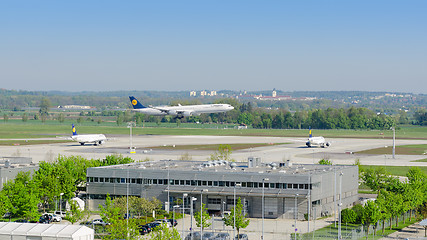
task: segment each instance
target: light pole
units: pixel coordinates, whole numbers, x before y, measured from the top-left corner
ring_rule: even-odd
[[[174,205],[173,208],[173,216],[172,227],[174,227],[175,217],[175,209],[181,207],[178,205]]]
[[[185,221],[184,216],[184,201],[185,197],[189,196],[188,195],[187,193],[183,193],[182,202],[182,221],[183,219],[182,224],[182,237],[184,240],[184,232],[185,228],[184,225]]]
[[[344,173],[340,172],[340,185],[339,202],[338,208],[339,214],[339,221],[338,225],[339,223],[338,234],[338,239],[340,240],[341,238],[341,214],[342,198],[342,178],[343,174]]]
[[[130,183],[129,174],[129,168],[127,168],[127,172],[126,187],[126,218],[127,234],[127,239],[129,239],[129,223],[128,225],[129,217],[129,206],[128,202],[129,188],[129,181]]]
[[[191,219],[191,224],[190,228],[191,232],[190,231],[191,237],[192,240],[194,236],[193,235],[193,226],[192,228],[193,224],[193,201],[195,201],[198,199],[194,197],[192,197],[191,200],[191,207],[190,211]]]
[[[262,232],[261,239],[263,240],[264,238],[264,214],[265,216],[264,211],[264,193],[265,181],[269,181],[269,179],[267,178],[263,178],[262,181]]]
[[[235,183],[234,186],[234,191],[233,208],[233,236],[235,236],[236,222],[236,208],[235,210],[236,206],[236,186],[239,186],[240,188],[241,184],[239,183]]]
[[[295,215],[294,213],[295,217],[294,215],[295,221],[294,225],[295,229],[294,234],[294,239],[296,240],[297,226],[297,221],[298,211],[297,198],[299,194],[295,194]]]
[[[201,197],[200,201],[201,203],[200,208],[201,206],[200,211],[200,220],[201,222],[200,221],[201,229],[201,238],[203,238],[203,202],[202,204],[203,200],[202,196],[203,192],[208,192],[208,189],[204,189],[202,190],[201,191]]]
[[[126,127],[130,128],[130,152],[129,152],[130,154],[135,153],[135,151],[132,145],[133,145],[132,142],[132,127],[136,125],[135,124],[134,122],[128,122],[128,126]]]
[[[62,206],[61,205],[62,201],[62,197],[64,194],[65,193],[60,193],[60,212],[62,216]]]
[[[167,174],[168,181],[167,188],[167,210],[166,208],[167,213],[169,213],[170,207],[170,169],[169,171],[170,165],[170,161],[172,160],[168,160],[167,171],[168,171]]]
[[[393,127],[389,128],[393,131],[393,145],[392,154],[394,160],[395,158],[395,128]]]

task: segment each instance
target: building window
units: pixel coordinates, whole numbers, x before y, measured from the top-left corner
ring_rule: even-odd
[[[196,186],[197,184],[195,183],[198,183],[194,180],[191,180],[191,186]]]
[[[214,181],[213,184],[213,186],[218,186],[219,184],[219,182],[218,181]]]
[[[142,179],[138,178],[137,180],[137,184],[142,184]]]
[[[208,204],[221,204],[221,199],[219,198],[208,198]]]
[[[299,189],[304,189],[304,184],[299,184]]]
[[[197,186],[201,186],[202,185],[202,181],[201,180],[197,180]]]
[[[298,189],[298,184],[293,184],[293,189]]]
[[[158,182],[157,184],[158,180],[157,179],[153,179],[153,184],[156,184],[157,186]]]
[[[185,180],[180,180],[180,185],[185,185]]]
[[[251,182],[247,182],[247,186],[248,188],[252,188],[253,187],[253,183]]]
[[[104,178],[99,178],[99,182],[104,182]]]
[[[189,180],[185,180],[186,184],[185,182],[185,185],[190,186],[191,185],[191,181]]]
[[[292,184],[288,183],[287,186],[288,189],[292,189]]]
[[[212,186],[213,182],[212,181],[208,181],[208,186]]]
[[[223,181],[219,181],[219,185],[220,187],[224,187],[225,186],[225,182]]]
[[[89,177],[89,182],[93,182],[93,177]]]
[[[132,184],[136,184],[136,179],[132,178],[131,181]]]
[[[246,182],[242,182],[242,187],[247,187],[247,183]]]
[[[168,180],[167,179],[163,179],[163,185],[168,185]]]

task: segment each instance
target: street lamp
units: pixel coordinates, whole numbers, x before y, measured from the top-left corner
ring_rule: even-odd
[[[298,207],[297,202],[297,198],[299,194],[295,194],[295,215],[294,213],[295,217],[294,215],[295,220],[294,227],[295,227],[294,238],[296,240],[297,224]]]
[[[264,238],[264,214],[265,216],[264,211],[264,193],[265,181],[269,181],[269,178],[263,178],[262,181],[262,234],[261,239],[263,240]]]
[[[201,203],[200,207],[201,205],[200,212],[200,219],[201,223],[200,221],[201,229],[201,238],[203,238],[203,214],[202,209],[203,211],[203,206],[202,204],[203,200],[202,196],[203,192],[208,192],[208,189],[202,189],[201,192],[201,197],[200,201]]]
[[[187,193],[183,193],[182,202],[182,221],[183,219],[182,224],[182,236],[184,240],[184,229],[185,231],[184,225],[185,221],[184,216],[184,201],[185,197],[189,196],[188,195]]]
[[[339,214],[339,220],[338,225],[339,223],[338,234],[338,239],[340,240],[341,238],[341,214],[342,198],[342,178],[343,174],[344,173],[340,172],[340,185],[339,202],[338,208]]]
[[[190,228],[191,232],[191,239],[193,239],[193,226],[192,228],[193,224],[193,201],[196,201],[197,199],[198,198],[192,197],[191,200],[191,207],[190,211],[191,219],[191,224]]]
[[[178,205],[174,205],[173,208],[173,216],[172,227],[174,227],[175,217],[175,209],[181,207]]]
[[[241,186],[241,183],[235,183],[234,186],[234,192],[233,207],[233,213],[234,211],[233,216],[234,216],[233,219],[233,236],[235,236],[236,222],[235,224],[236,218],[236,208],[235,210],[236,206],[236,186]]]
[[[130,154],[135,153],[135,151],[132,145],[132,127],[136,125],[135,124],[134,122],[128,122],[128,126],[126,127],[130,128],[130,152],[129,152]]]
[[[389,128],[393,131],[393,145],[392,154],[394,160],[395,158],[395,128],[393,127]]]
[[[62,201],[62,197],[64,194],[65,193],[60,193],[60,212],[62,216],[62,205],[61,207],[62,203],[61,205]]]

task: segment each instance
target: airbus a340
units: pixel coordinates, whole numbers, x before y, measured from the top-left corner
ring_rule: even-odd
[[[331,144],[331,142],[327,142],[324,137],[320,136],[316,137],[313,137],[311,131],[311,127],[309,130],[309,137],[306,143],[307,147],[318,146],[323,147],[321,148],[329,147]]]
[[[197,116],[203,113],[217,113],[226,112],[235,108],[228,104],[204,104],[200,105],[170,106],[159,106],[153,107],[151,106],[147,107],[143,105],[133,96],[129,96],[133,110],[144,114],[160,116],[165,115],[171,115],[177,118],[181,118],[191,116]]]
[[[83,134],[81,135],[77,134],[74,124],[72,124],[72,131],[73,135],[69,138],[71,138],[71,140],[78,142],[82,145],[83,145],[86,143],[93,143],[95,146],[99,144],[99,145],[104,143],[107,139],[105,135],[103,134]]]

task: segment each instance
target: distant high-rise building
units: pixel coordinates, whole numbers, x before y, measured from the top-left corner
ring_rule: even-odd
[[[190,96],[194,96],[194,98],[197,94],[196,91],[191,91],[190,94]]]

